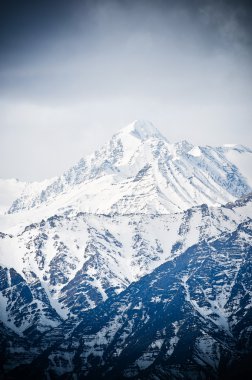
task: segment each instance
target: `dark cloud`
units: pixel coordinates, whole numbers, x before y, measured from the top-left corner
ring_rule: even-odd
[[[1,13],[2,21],[1,41],[2,51],[0,81],[1,87],[5,94],[25,98],[48,98],[52,101],[66,99],[67,102],[69,93],[72,100],[85,95],[91,96],[108,95],[108,87],[114,92],[121,88],[124,92],[125,82],[123,77],[128,76],[127,81],[141,84],[141,77],[145,80],[159,71],[164,75],[167,66],[172,76],[173,67],[180,67],[181,71],[186,70],[179,61],[199,60],[221,50],[229,54],[249,54],[249,24],[248,20],[250,13],[245,5],[232,6],[218,1],[120,1],[29,1],[17,1],[9,0]],[[134,85],[134,92],[138,93],[138,88]],[[140,78],[136,82],[135,74]],[[156,83],[160,89],[162,84]]]
[[[25,141],[36,147],[35,154],[47,147],[48,157],[55,157],[53,148],[47,141],[48,129],[54,142],[62,129],[61,146],[67,149],[69,130],[74,127],[76,136],[75,145],[68,155],[81,155],[106,139],[120,126],[136,118],[151,119],[170,140],[186,138],[198,143],[208,143],[237,142],[250,144],[252,113],[250,109],[252,97],[251,57],[252,33],[252,5],[247,1],[193,0],[167,1],[163,0],[147,1],[141,0],[123,1],[47,0],[41,1],[9,0],[1,2],[0,17],[0,101],[2,145],[12,141],[12,152],[2,148],[2,161],[7,161],[12,153],[10,176],[18,176],[42,178],[48,169],[48,176],[58,172],[60,164],[54,160],[55,164],[42,170],[43,161],[37,156],[40,168],[20,166],[15,174],[16,159],[14,149],[20,157],[26,154],[13,136],[22,135]],[[58,151],[59,161],[67,167],[72,159],[64,157],[64,151]],[[95,132],[95,138],[88,132],[90,124]],[[86,139],[90,141],[78,146],[80,138]],[[4,176],[8,176],[10,164],[5,167]],[[40,134],[40,140],[36,140],[35,134]]]

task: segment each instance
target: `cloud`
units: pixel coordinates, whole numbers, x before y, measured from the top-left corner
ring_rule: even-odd
[[[250,131],[252,111],[250,106],[252,97],[251,74],[251,7],[244,2],[202,1],[98,1],[46,2],[42,5],[37,2],[26,2],[21,9],[20,2],[10,1],[15,7],[4,9],[1,38],[3,53],[0,62],[0,147],[5,164],[0,176],[17,176],[21,178],[42,178],[57,174],[72,163],[77,158],[105,141],[116,130],[136,118],[151,119],[170,140],[185,138],[197,143],[209,143],[235,142],[252,144]],[[27,143],[33,150],[37,164],[32,166],[26,150]],[[8,141],[9,150],[5,149]]]

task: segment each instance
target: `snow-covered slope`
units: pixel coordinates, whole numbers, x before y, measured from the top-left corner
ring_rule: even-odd
[[[38,345],[42,351],[31,364],[17,369],[10,374],[10,378],[20,378],[33,379],[39,375],[41,379],[61,379],[116,380],[131,379],[150,380],[179,379],[184,380],[250,379],[251,364],[248,359],[252,349],[251,310],[252,293],[251,270],[252,225],[251,220],[240,224],[230,233],[224,233],[218,237],[204,240],[188,249],[173,260],[165,263],[146,276],[131,285],[122,293],[109,299],[94,309],[84,313],[81,318],[69,319],[56,329],[50,331],[41,337]]]
[[[244,147],[237,149],[237,147],[230,148],[197,147],[185,141],[173,144],[168,142],[150,122],[136,121],[114,135],[108,143],[91,155],[81,160],[62,175],[38,190],[24,189],[22,196],[15,200],[10,208],[9,213],[15,213],[25,210],[49,207],[54,213],[60,209],[70,207],[83,212],[106,214],[152,213],[163,214],[181,211],[203,203],[210,205],[219,205],[235,199],[250,192],[251,188],[249,184],[248,172],[243,162],[239,167],[239,160],[233,157],[229,158],[234,152],[242,157],[246,156],[246,163],[250,162],[252,167],[252,151]]]
[[[56,178],[52,178],[48,180],[47,179],[39,182],[23,182],[16,179],[0,179],[0,216],[2,217],[3,214],[6,214],[12,205],[13,202],[20,197],[25,193],[26,195],[31,197],[38,192],[41,192],[44,188],[48,186],[53,182],[54,182]]]
[[[0,214],[3,214],[8,211],[14,201],[21,196],[22,192],[23,192],[26,185],[27,184],[16,179],[1,179],[0,177]]]
[[[55,323],[70,315],[79,315],[84,311],[95,307],[111,296],[125,290],[129,285],[165,262],[173,259],[193,245],[211,237],[217,237],[236,229],[239,224],[250,220],[252,213],[252,199],[250,195],[232,204],[217,208],[201,205],[177,214],[159,215],[121,215],[111,216],[69,212],[53,216],[45,220],[20,228],[15,235],[1,233],[0,246],[0,262],[3,284],[6,283],[1,292],[0,305],[3,321],[17,332],[26,333],[34,328],[34,318],[26,318],[31,307],[37,313],[36,328],[41,331],[52,324],[54,308],[58,314]],[[28,295],[20,304],[21,296],[13,300],[13,293],[24,293],[24,286]],[[18,279],[13,286],[12,276]],[[45,322],[39,324],[38,319]]]

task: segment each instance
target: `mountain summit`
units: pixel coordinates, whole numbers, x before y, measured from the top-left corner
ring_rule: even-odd
[[[144,120],[136,120],[132,122],[132,123],[125,127],[120,130],[116,135],[119,136],[125,136],[129,134],[141,140],[146,140],[150,138],[155,138],[167,140],[165,138],[159,131],[151,122]]]
[[[38,187],[27,186],[20,197],[14,201],[8,213],[16,213],[24,210],[35,209],[43,209],[47,216],[61,208],[70,208],[85,212],[100,214],[129,214],[134,213],[157,214],[164,214],[181,211],[200,204],[217,205],[232,201],[241,196],[247,194],[252,190],[248,175],[249,164],[244,165],[244,160],[251,165],[252,153],[248,148],[224,147],[194,146],[186,141],[175,143],[169,143],[155,127],[149,122],[137,120],[115,134],[110,141],[92,154],[83,158],[61,176]]]

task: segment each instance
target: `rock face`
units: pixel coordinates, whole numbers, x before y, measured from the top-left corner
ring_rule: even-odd
[[[250,379],[252,348],[252,255],[252,200],[249,176],[245,169],[244,160],[251,160],[252,153],[249,149],[239,146],[217,148],[195,147],[188,143],[170,144],[151,123],[138,122],[133,123],[115,135],[107,145],[56,179],[37,184],[26,185],[22,195],[13,203],[8,214],[3,217],[5,228],[0,234],[0,347],[1,353],[0,378],[13,379],[126,379],[156,380],[171,379]]]
[[[38,278],[34,272],[25,272],[26,278],[23,277],[12,268],[11,269],[0,267],[0,276],[1,282],[0,286],[1,294],[1,309],[3,317],[3,321],[16,332],[21,333],[25,336],[31,335],[34,340],[37,334],[47,330],[51,327],[57,326],[62,320],[51,306],[47,295]]]

